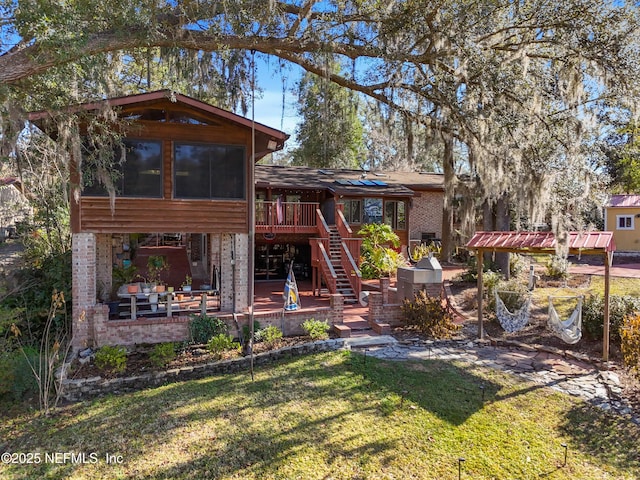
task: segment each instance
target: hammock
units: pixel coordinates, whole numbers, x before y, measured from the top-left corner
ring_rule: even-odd
[[[511,333],[521,330],[527,325],[529,319],[531,302],[532,302],[531,296],[528,296],[523,305],[516,312],[510,312],[498,294],[498,291],[495,291],[496,316],[500,324],[505,331]],[[516,293],[514,292],[504,292],[507,293]]]
[[[582,310],[583,296],[577,296],[575,297],[554,297],[557,298],[577,298],[577,303],[575,309],[567,320],[561,320],[553,304],[553,297],[549,297],[549,310],[548,327],[554,334],[568,344],[575,344],[581,339],[582,333],[581,327],[582,323],[581,314]]]

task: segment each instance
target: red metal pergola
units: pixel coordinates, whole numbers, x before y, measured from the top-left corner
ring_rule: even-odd
[[[483,282],[482,274],[483,268],[483,253],[490,252],[545,254],[555,254],[558,250],[558,241],[552,232],[504,231],[481,231],[475,233],[465,247],[476,252],[478,273],[478,338],[484,338],[483,320],[482,316]],[[565,246],[569,254],[582,255],[600,255],[604,257],[605,270],[604,303],[603,360],[608,362],[609,352],[609,308],[610,268],[615,245],[612,232],[600,232],[567,232],[561,240],[561,244]]]

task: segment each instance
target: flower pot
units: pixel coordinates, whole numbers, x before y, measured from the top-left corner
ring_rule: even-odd
[[[190,286],[192,285],[184,285],[182,288],[183,291],[186,292],[190,292],[192,287]]]
[[[136,284],[131,284],[127,286],[127,291],[129,294],[133,294],[138,293],[139,289],[139,286]]]
[[[169,293],[173,293],[174,292],[174,288],[173,286],[169,286],[168,288],[167,286],[167,290]]]
[[[157,293],[151,293],[149,296],[149,301],[152,305],[155,304],[157,305],[158,301],[159,298]]]
[[[149,306],[151,306],[151,310],[153,313],[157,312],[158,306],[158,304],[157,303],[153,303]]]
[[[155,290],[158,293],[166,292],[165,291],[166,288],[165,285],[156,285]]]
[[[182,301],[184,297],[184,295],[182,294],[177,294],[177,299],[178,301]]]
[[[151,292],[151,288],[149,287],[143,287],[143,293],[147,294]]]

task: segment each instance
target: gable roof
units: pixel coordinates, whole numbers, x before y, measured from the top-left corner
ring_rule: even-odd
[[[640,195],[612,195],[607,203],[606,207],[625,208],[640,208]]]
[[[146,93],[111,98],[68,107],[70,112],[87,112],[99,110],[107,105],[118,110],[121,117],[132,116],[136,113],[161,122],[163,118],[169,118],[170,112],[175,115],[191,115],[195,120],[199,120],[206,124],[215,125],[222,122],[234,124],[241,128],[248,129],[255,127],[256,135],[265,146],[272,143],[262,151],[256,148],[256,160],[269,153],[282,149],[289,135],[281,131],[244,117],[188,96],[168,90],[160,90]],[[29,113],[28,119],[44,130],[42,126],[47,120],[53,117],[52,113],[47,111],[39,111]]]
[[[414,196],[416,190],[427,191],[444,191],[444,185],[443,176],[438,174],[423,174],[416,172],[365,172],[353,169],[319,169],[314,167],[262,165],[257,164],[255,172],[256,182],[256,188],[290,188],[316,190],[327,190],[338,195],[371,196]]]

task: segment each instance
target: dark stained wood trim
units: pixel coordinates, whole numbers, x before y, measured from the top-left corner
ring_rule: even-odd
[[[167,232],[212,233],[248,233],[247,208],[247,201],[176,200],[129,198],[116,198],[115,209],[112,213],[108,197],[82,197],[81,204],[82,217],[79,231],[99,233],[144,233]]]

